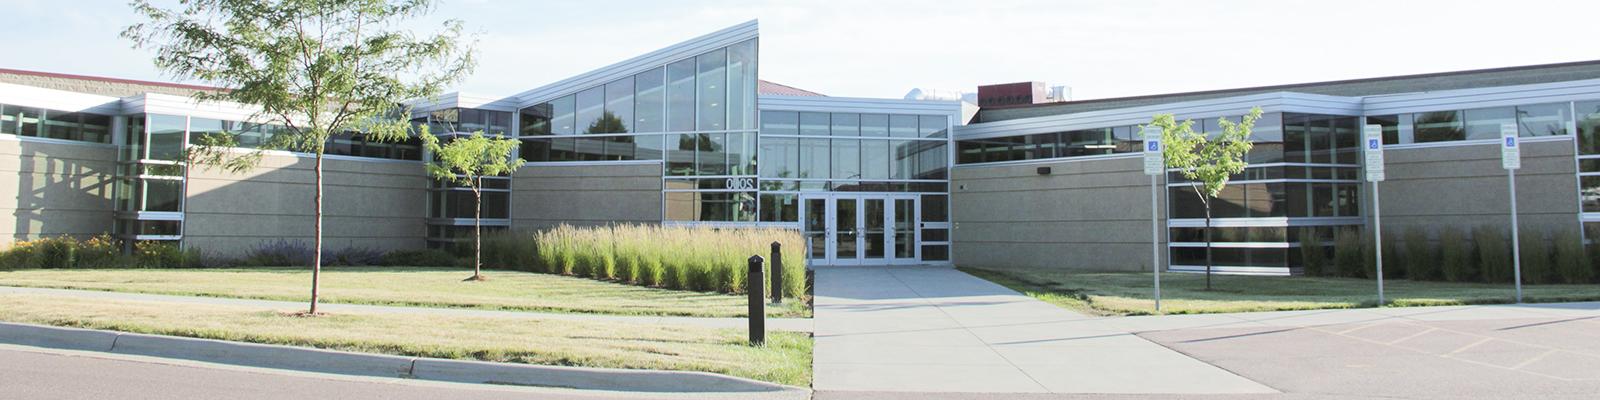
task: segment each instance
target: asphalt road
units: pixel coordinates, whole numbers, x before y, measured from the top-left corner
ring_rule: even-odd
[[[755,394],[709,396],[705,394],[650,394],[582,391],[563,389],[430,382],[393,378],[369,378],[270,370],[127,356],[30,348],[4,345],[0,350],[0,399],[212,399],[225,398],[235,400],[273,399],[391,399],[395,400],[478,399],[547,399],[566,400],[639,399],[764,398]],[[787,398],[805,398],[791,394]]]

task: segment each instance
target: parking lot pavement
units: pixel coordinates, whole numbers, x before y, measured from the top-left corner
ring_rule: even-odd
[[[1600,316],[1575,314],[1537,318],[1426,320],[1422,319],[1401,319],[1308,326],[1239,326],[1223,328],[1166,330],[1140,333],[1145,338],[1296,397],[1490,398],[1594,399],[1600,391]]]

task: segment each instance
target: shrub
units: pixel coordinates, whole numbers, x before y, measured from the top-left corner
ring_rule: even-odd
[[[1366,260],[1364,256],[1362,236],[1358,228],[1342,228],[1337,230],[1335,238],[1335,252],[1334,259],[1337,276],[1360,278],[1366,277]]]
[[[180,249],[175,243],[159,241],[144,241],[135,243],[134,248],[135,265],[141,268],[189,268],[202,266],[200,262],[202,258],[198,249]]]
[[[536,252],[532,235],[523,231],[501,231],[486,234],[483,239],[483,260],[485,268],[497,268],[536,272],[542,272],[542,263],[537,259]]]
[[[425,266],[429,267],[442,266],[456,266],[457,258],[449,252],[438,249],[424,249],[422,250],[404,250],[394,251],[384,255],[379,262],[384,266]]]
[[[384,252],[368,248],[356,247],[347,247],[336,251],[324,251],[323,261],[324,265],[333,266],[369,266],[382,264],[386,254]]]
[[[1574,232],[1567,230],[1561,230],[1554,236],[1554,255],[1557,273],[1562,282],[1574,284],[1591,282],[1594,278],[1594,273],[1590,261],[1584,253],[1584,246],[1580,237]]]
[[[1401,253],[1400,238],[1397,232],[1390,230],[1383,231],[1382,254],[1385,278],[1399,279],[1408,276],[1406,269],[1405,256]]]
[[[1298,242],[1302,262],[1303,274],[1309,276],[1320,276],[1325,274],[1324,269],[1326,263],[1320,238],[1317,236],[1315,228],[1308,227],[1299,229]]]
[[[1443,278],[1435,246],[1429,242],[1428,234],[1421,227],[1415,226],[1406,227],[1404,234],[1405,259],[1406,271],[1410,278],[1416,280],[1437,280]]]
[[[747,259],[752,255],[769,256],[771,242],[778,241],[785,246],[783,271],[785,279],[784,295],[794,298],[805,293],[805,270],[802,245],[804,241],[797,232],[784,229],[754,228],[671,227],[651,225],[624,225],[582,228],[563,225],[533,234],[537,258],[547,265],[556,265],[550,272],[669,288],[730,293],[743,293],[747,275]]]
[[[1556,272],[1550,247],[1548,243],[1548,232],[1534,231],[1521,235],[1520,246],[1520,253],[1523,281],[1532,284],[1556,283],[1560,281],[1560,277]]]
[[[239,264],[243,266],[298,266],[310,264],[313,252],[311,247],[302,242],[279,239],[269,242],[258,243],[239,260]]]
[[[113,268],[126,267],[128,262],[122,253],[120,242],[108,235],[97,235],[79,244],[76,259],[76,268]]]
[[[1473,245],[1467,241],[1467,236],[1459,228],[1447,227],[1440,230],[1439,237],[1439,262],[1443,279],[1450,281],[1464,281],[1472,279],[1475,274],[1473,258]]]
[[[1478,248],[1479,260],[1481,268],[1480,276],[1482,280],[1489,282],[1511,282],[1512,271],[1510,241],[1507,234],[1500,228],[1493,226],[1484,226],[1474,232],[1474,240]]]

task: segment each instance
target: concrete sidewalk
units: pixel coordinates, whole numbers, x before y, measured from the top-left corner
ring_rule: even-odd
[[[321,312],[386,313],[439,315],[469,317],[544,319],[554,320],[596,321],[738,329],[746,329],[748,323],[746,318],[721,318],[654,316],[631,316],[592,314],[484,310],[460,308],[409,307],[345,304],[322,302],[319,306]],[[151,301],[240,306],[280,309],[304,309],[307,302],[298,302],[191,296],[164,295],[82,290],[35,288],[0,286],[0,294],[30,294],[64,296],[118,300]],[[771,330],[801,332],[812,332],[814,320],[795,318],[769,318],[766,322],[767,328]]]
[[[1276,392],[1267,387],[1148,341],[1107,320],[1073,313],[947,267],[841,267],[816,270],[815,391],[925,392],[1239,394]]]

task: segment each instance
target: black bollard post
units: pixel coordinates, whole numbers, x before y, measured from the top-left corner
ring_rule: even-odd
[[[783,289],[783,263],[781,255],[781,244],[775,240],[771,245],[771,272],[771,285],[770,285],[772,304],[777,305],[782,305]]]
[[[754,254],[749,260],[747,282],[749,334],[750,345],[764,345],[765,339],[765,321],[764,302],[762,257]]]

